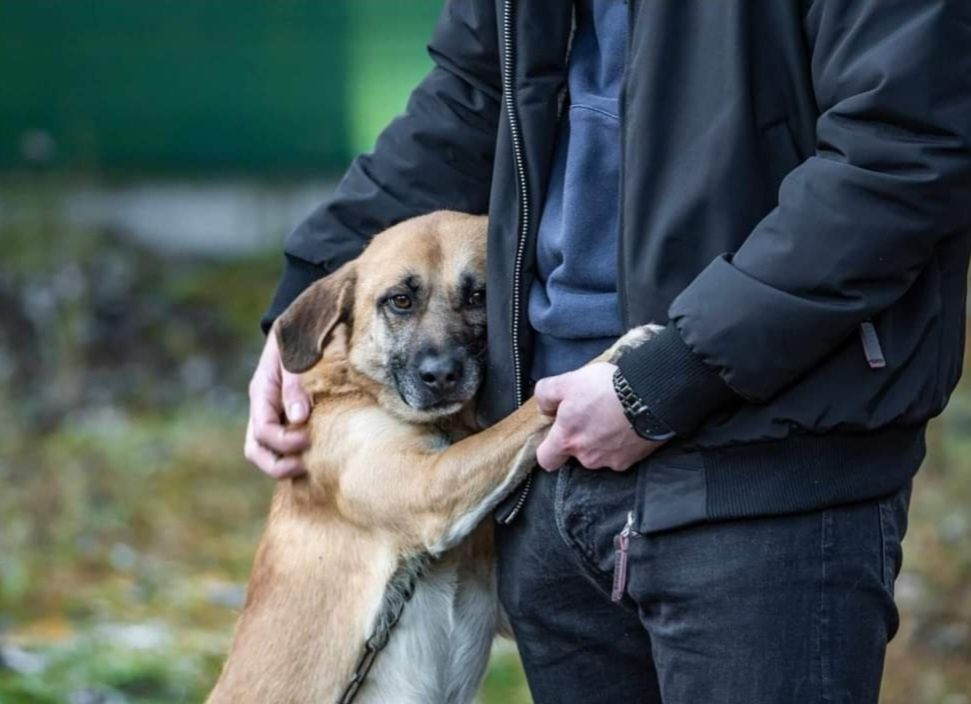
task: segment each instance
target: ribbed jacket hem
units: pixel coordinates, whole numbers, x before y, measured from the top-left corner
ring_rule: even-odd
[[[704,462],[706,494],[706,514],[710,520],[802,512],[884,496],[896,491],[913,478],[925,456],[924,425],[885,428],[863,434],[839,434],[790,436],[780,440],[701,451]]]

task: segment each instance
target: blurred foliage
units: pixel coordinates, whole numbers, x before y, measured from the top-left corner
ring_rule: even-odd
[[[246,383],[262,340],[255,326],[278,275],[279,252],[223,260],[160,254],[120,232],[72,230],[46,208],[43,189],[38,190],[31,217],[0,229],[0,467],[0,704],[109,704],[201,701],[216,676],[243,598],[247,573],[273,486],[241,458]],[[918,478],[898,595],[903,614],[901,630],[890,649],[883,702],[890,704],[970,704],[971,675],[971,386],[965,382],[929,435],[930,457]],[[529,702],[514,649],[507,643],[497,648],[483,701],[505,704]]]

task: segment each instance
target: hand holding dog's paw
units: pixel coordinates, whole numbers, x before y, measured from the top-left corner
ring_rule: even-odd
[[[542,412],[555,417],[554,423],[547,436],[537,450],[537,460],[544,469],[551,471],[560,468],[570,457],[574,457],[585,467],[592,469],[607,467],[616,471],[623,471],[655,451],[662,444],[644,440],[634,432],[627,420],[613,386],[613,373],[617,366],[603,362],[596,362],[569,373],[540,380],[535,387],[535,396]]]

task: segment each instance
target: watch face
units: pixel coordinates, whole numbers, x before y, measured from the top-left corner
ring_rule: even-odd
[[[635,419],[634,427],[639,436],[645,439],[657,442],[668,440],[674,437],[675,433],[668,428],[655,416],[651,412],[646,412],[638,415]]]
[[[642,413],[635,418],[635,429],[643,436],[649,435],[656,431],[657,429],[652,422],[654,418],[648,413]]]

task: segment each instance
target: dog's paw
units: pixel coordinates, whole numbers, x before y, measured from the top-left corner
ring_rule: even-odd
[[[536,454],[538,448],[547,435],[548,427],[544,427],[543,429],[532,434],[523,445],[513,462],[514,469],[514,473],[522,478],[537,465]],[[552,424],[552,418],[550,418],[550,424]]]
[[[614,363],[628,350],[641,346],[656,336],[664,327],[653,323],[632,328],[619,339],[595,361]]]

